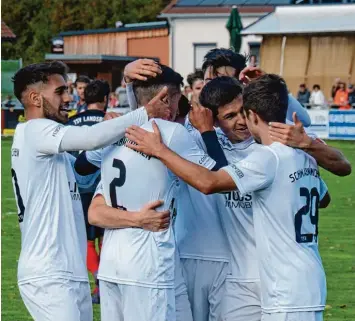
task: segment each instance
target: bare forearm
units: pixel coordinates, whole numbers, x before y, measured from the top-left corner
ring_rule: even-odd
[[[109,228],[107,229],[119,228],[140,227],[138,220],[138,214],[135,212],[131,212],[123,210],[113,208],[107,205],[97,205],[89,208],[89,223],[92,225],[98,226],[102,228]]]
[[[328,171],[336,175],[341,176],[348,176],[351,172],[351,166],[348,161],[340,151],[334,148],[324,144],[316,140],[312,140],[312,142],[308,148],[304,148],[305,153],[306,152],[316,159],[317,163],[322,167]]]

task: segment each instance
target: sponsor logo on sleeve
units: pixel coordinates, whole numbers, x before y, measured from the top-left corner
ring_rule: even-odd
[[[53,137],[56,137],[58,133],[59,133],[62,128],[64,128],[64,125],[58,125],[54,130],[52,134]]]
[[[235,165],[234,164],[230,164],[230,167],[233,168],[233,169],[235,173],[239,178],[243,178],[244,176],[243,172]]]
[[[199,164],[202,165],[205,163],[208,158],[208,155],[204,155],[199,161]]]

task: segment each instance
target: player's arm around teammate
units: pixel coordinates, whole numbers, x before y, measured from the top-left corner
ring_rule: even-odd
[[[351,165],[342,152],[335,148],[329,146],[317,139],[313,139],[309,136],[307,134],[302,124],[295,113],[293,115],[294,125],[292,125],[274,122],[270,123],[269,135],[275,141],[296,148],[302,149],[316,159],[317,163],[326,170],[338,176],[346,176],[351,174]]]
[[[131,212],[116,208],[107,205],[103,195],[101,194],[97,194],[92,201],[89,210],[89,222],[90,224],[104,228],[124,228],[133,227],[140,228],[154,232],[162,231],[168,228],[170,223],[170,211],[165,211],[159,212],[154,210],[164,203],[161,201],[152,202],[146,205],[138,212]]]

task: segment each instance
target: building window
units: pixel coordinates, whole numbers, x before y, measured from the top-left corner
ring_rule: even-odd
[[[217,44],[215,43],[195,43],[194,46],[194,69],[201,69],[203,63],[203,59],[207,52],[217,47]]]
[[[249,57],[254,56],[255,62],[252,62],[256,65],[259,65],[260,61],[260,42],[249,42]]]

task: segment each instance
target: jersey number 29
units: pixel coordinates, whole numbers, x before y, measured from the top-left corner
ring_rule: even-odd
[[[306,204],[296,213],[295,218],[295,226],[296,242],[300,243],[304,243],[317,242],[318,232],[318,216],[319,198],[320,198],[318,190],[315,187],[310,190],[304,187],[300,187],[300,196],[305,198]],[[315,226],[315,233],[309,233],[301,234],[302,221],[304,215],[309,215],[311,224]]]
[[[118,208],[125,209],[121,206],[118,206],[117,201],[116,191],[116,187],[120,187],[124,185],[126,178],[126,168],[124,164],[121,160],[117,159],[113,159],[113,164],[111,165],[115,168],[119,169],[120,175],[120,176],[113,179],[109,185],[110,193],[111,204],[113,208]]]

